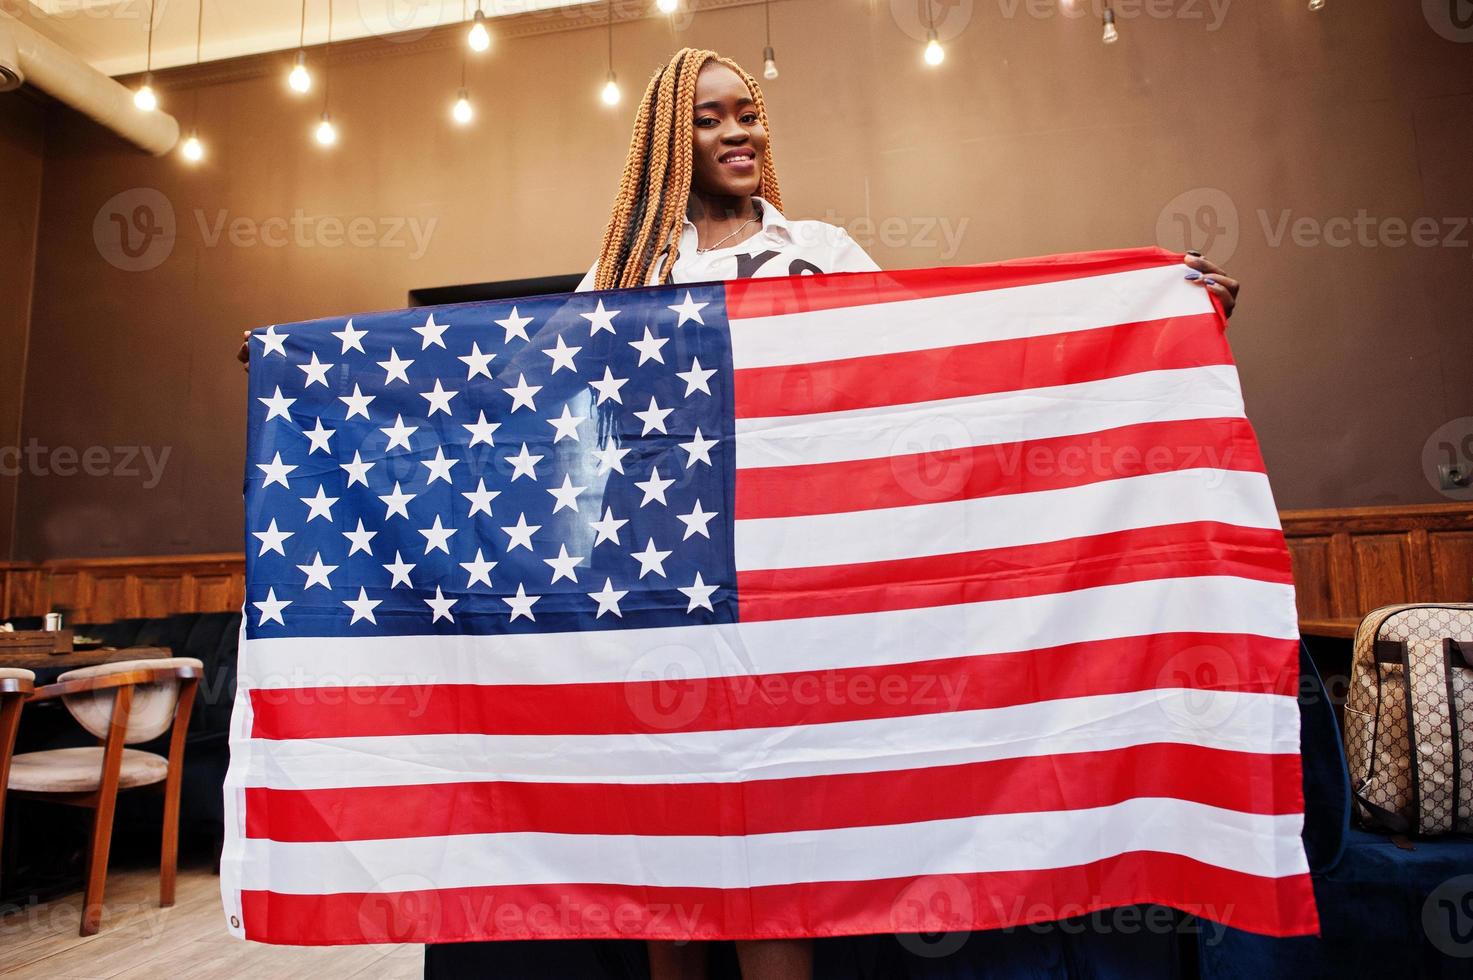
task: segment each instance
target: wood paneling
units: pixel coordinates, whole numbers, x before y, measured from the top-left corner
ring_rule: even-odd
[[[0,618],[39,615],[52,610],[65,612],[71,622],[108,622],[123,618],[163,616],[178,612],[235,611],[244,601],[244,556],[240,554],[208,554],[202,555],[57,560],[38,564],[0,564],[4,585]]]
[[[1280,514],[1291,556],[1302,632],[1320,635],[1350,636],[1361,617],[1374,608],[1391,603],[1473,601],[1473,506],[1464,503],[1408,506],[1286,511]]]

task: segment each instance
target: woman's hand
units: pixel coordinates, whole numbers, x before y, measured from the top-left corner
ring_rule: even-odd
[[[236,357],[243,365],[245,370],[249,372],[249,347],[250,331],[247,330],[243,332],[243,340],[238,349]]]
[[[1239,281],[1224,274],[1220,267],[1204,258],[1197,251],[1188,251],[1184,257],[1184,263],[1192,270],[1186,274],[1186,278],[1207,289],[1217,296],[1223,308],[1225,317],[1230,318],[1234,310],[1240,287]]]

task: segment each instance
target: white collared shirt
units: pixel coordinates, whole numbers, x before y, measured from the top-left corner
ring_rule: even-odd
[[[817,220],[788,220],[779,210],[760,198],[754,198],[762,207],[762,227],[756,234],[734,245],[697,253],[698,232],[688,217],[684,222],[679,254],[672,275],[673,282],[682,283],[834,272],[878,271],[879,267],[843,228]],[[577,287],[577,292],[593,290],[597,271],[596,262]],[[659,262],[651,274],[651,282],[658,281]]]

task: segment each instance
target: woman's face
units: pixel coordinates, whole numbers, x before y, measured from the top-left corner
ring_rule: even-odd
[[[693,126],[693,163],[692,178],[694,189],[706,194],[739,197],[749,196],[757,192],[768,135],[759,120],[751,93],[740,76],[730,68],[717,62],[708,62],[699,73],[696,85]]]

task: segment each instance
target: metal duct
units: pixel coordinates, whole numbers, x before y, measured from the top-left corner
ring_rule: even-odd
[[[179,125],[174,117],[161,111],[144,112],[137,108],[128,89],[78,58],[63,47],[8,14],[0,13],[0,91],[16,88],[23,82],[28,82],[154,155],[166,154],[179,140]]]

